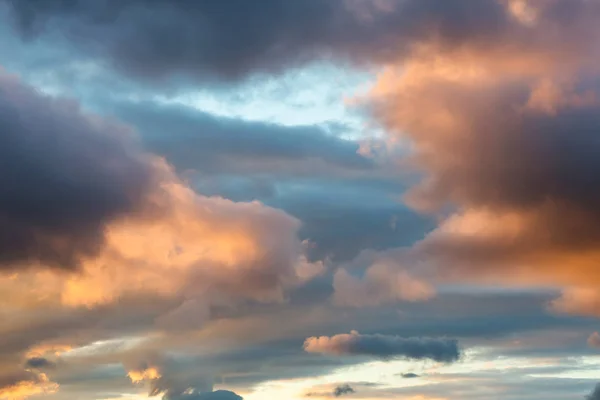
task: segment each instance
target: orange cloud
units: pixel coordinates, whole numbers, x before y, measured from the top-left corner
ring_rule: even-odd
[[[154,166],[164,178],[161,184],[147,201],[147,209],[112,222],[105,229],[105,246],[97,256],[83,260],[80,273],[72,275],[61,275],[50,272],[22,272],[9,277],[0,277],[0,285],[12,288],[18,298],[18,288],[28,284],[35,288],[35,292],[22,295],[29,302],[36,298],[40,301],[56,301],[68,306],[93,306],[112,302],[124,296],[144,294],[163,296],[179,295],[208,298],[212,296],[235,298],[249,298],[261,301],[282,301],[285,289],[310,279],[323,270],[322,263],[309,263],[304,256],[304,246],[297,237],[300,222],[282,212],[257,203],[236,203],[222,198],[199,196],[175,176],[168,165],[157,159]],[[16,301],[7,297],[5,301]]]
[[[133,370],[129,371],[127,375],[133,383],[139,383],[143,381],[148,381],[155,380],[161,377],[161,375],[158,370],[154,367],[150,367],[143,370]]]
[[[58,385],[56,383],[50,382],[45,374],[41,373],[35,376],[34,379],[29,380],[25,379],[18,380],[6,386],[0,387],[0,400],[23,400],[35,395],[56,393],[58,389]]]
[[[402,265],[427,266],[428,279],[438,282],[475,282],[495,285],[504,284],[554,286],[569,288],[551,307],[556,311],[600,316],[600,303],[593,291],[600,285],[595,269],[600,259],[600,214],[597,210],[600,192],[597,131],[600,127],[600,105],[597,100],[600,77],[597,42],[600,32],[593,20],[600,10],[593,2],[573,2],[571,23],[565,22],[560,10],[564,3],[551,0],[546,1],[506,0],[506,10],[520,24],[493,37],[473,37],[457,46],[432,38],[415,43],[396,63],[385,66],[367,98],[374,117],[393,137],[408,140],[411,154],[401,161],[405,167],[420,173],[423,179],[406,194],[405,201],[418,211],[438,214],[441,222],[437,228],[396,260],[396,266],[383,273],[380,282],[392,281]]]

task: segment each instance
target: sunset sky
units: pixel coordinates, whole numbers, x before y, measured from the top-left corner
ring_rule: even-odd
[[[0,400],[351,400],[600,400],[600,0],[0,0]]]

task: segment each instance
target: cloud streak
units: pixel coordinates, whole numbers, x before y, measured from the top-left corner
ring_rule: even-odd
[[[375,334],[371,335],[361,334],[353,330],[350,334],[341,334],[329,337],[325,336],[307,338],[303,345],[306,352],[313,353],[327,354],[339,356],[370,356],[385,359],[401,358],[413,360],[423,360],[427,359],[439,362],[449,363],[457,361],[460,357],[460,350],[456,340],[448,339],[414,338],[405,338],[394,336]]]

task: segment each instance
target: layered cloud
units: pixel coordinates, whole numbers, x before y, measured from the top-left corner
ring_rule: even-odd
[[[404,338],[396,336],[381,335],[377,334],[372,335],[360,334],[353,330],[350,334],[341,334],[330,337],[325,336],[307,338],[304,344],[305,351],[312,353],[320,353],[341,356],[358,355],[379,357],[384,359],[403,358],[414,360],[421,360],[428,359],[440,362],[453,362],[458,360],[460,356],[460,350],[456,340],[446,339],[416,338]]]

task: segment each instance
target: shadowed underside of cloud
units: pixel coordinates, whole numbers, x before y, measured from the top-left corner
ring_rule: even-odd
[[[124,126],[87,115],[73,102],[42,97],[33,89],[23,85],[14,77],[0,70],[0,229],[0,269],[16,268],[24,264],[42,263],[58,268],[73,269],[79,266],[82,257],[95,255],[103,245],[105,227],[111,221],[142,206],[143,198],[148,194],[153,177],[150,159],[140,152],[134,140],[127,139],[131,134]]]
[[[364,0],[327,1],[316,0],[294,1],[266,0],[258,2],[209,0],[200,2],[175,1],[117,0],[104,1],[102,5],[92,0],[80,0],[65,2],[28,0],[13,2],[4,0],[10,9],[14,23],[27,38],[37,35],[56,38],[58,34],[68,39],[79,51],[104,59],[115,68],[135,77],[160,78],[181,74],[203,78],[210,77],[236,79],[254,72],[279,72],[285,68],[317,59],[337,58],[363,62],[392,60],[408,52],[415,42],[431,38],[449,45],[457,45],[473,37],[482,44],[496,36],[509,34],[511,29],[521,29],[520,25],[510,18],[500,1],[449,0],[444,2],[433,0],[382,1]]]
[[[384,359],[403,358],[414,360],[421,360],[428,359],[440,362],[450,363],[456,361],[460,358],[460,349],[456,340],[448,339],[416,338],[405,338],[394,336],[376,334],[372,335],[364,335],[352,330],[351,334],[341,334],[330,337],[325,336],[307,338],[304,344],[305,351],[312,353],[318,353],[345,356],[357,355],[372,356]]]

